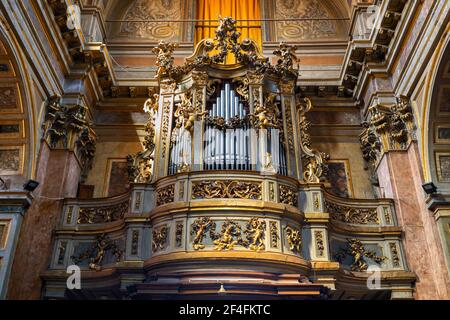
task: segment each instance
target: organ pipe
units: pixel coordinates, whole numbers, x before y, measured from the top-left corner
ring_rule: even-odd
[[[257,170],[262,168],[260,164],[252,158],[252,150],[256,149],[263,166],[268,158],[275,171],[280,174],[287,175],[286,158],[284,144],[280,142],[280,132],[274,128],[268,128],[265,133],[259,135],[263,141],[253,141],[257,135],[251,139],[251,127],[248,115],[244,106],[244,102],[228,82],[225,82],[212,101],[207,102],[208,117],[211,121],[207,121],[204,128],[203,157],[203,170]],[[170,156],[169,174],[174,174],[180,171],[185,162],[190,161],[191,149],[191,144],[183,124],[175,137]]]

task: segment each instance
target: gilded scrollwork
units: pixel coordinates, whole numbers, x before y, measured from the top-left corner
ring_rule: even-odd
[[[310,135],[308,131],[310,124],[306,117],[307,113],[312,110],[312,103],[307,97],[301,101],[297,101],[297,108],[300,131],[300,145],[303,152],[302,157],[306,160],[304,164],[304,173],[303,175],[306,182],[313,183],[319,183],[326,173],[327,169],[325,162],[329,159],[329,155],[312,148]]]
[[[232,198],[245,199],[262,200],[262,190],[261,183],[255,182],[233,181],[202,181],[200,182],[194,182],[192,189],[192,199],[209,199]]]
[[[373,224],[379,225],[380,223],[377,208],[354,208],[336,204],[327,201],[325,205],[326,205],[326,209],[333,219],[339,221],[352,224],[360,224],[364,225]]]
[[[128,175],[130,182],[139,183],[148,183],[152,180],[153,170],[154,156],[156,144],[155,138],[156,136],[156,119],[159,106],[159,95],[155,93],[152,93],[150,98],[144,103],[144,110],[148,115],[148,119],[145,128],[146,133],[143,144],[144,146],[144,150],[133,155],[128,155],[127,158]]]
[[[175,187],[172,183],[172,185],[167,186],[157,190],[157,192],[156,205],[159,206],[169,203],[174,202]]]
[[[351,265],[351,270],[360,272],[365,271],[369,268],[366,259],[367,257],[378,264],[383,263],[387,258],[383,256],[380,256],[374,251],[366,249],[365,247],[359,239],[347,239],[347,248],[340,248],[338,252],[336,253],[335,258],[341,263],[346,256],[350,256],[354,259]]]
[[[207,235],[208,231],[210,236],[213,240],[215,238],[215,234],[216,224],[211,218],[207,217],[197,218],[192,224],[191,227],[191,236],[193,236],[193,246],[194,250],[198,250],[206,248],[202,241]]]
[[[124,215],[128,212],[129,204],[129,200],[117,204],[108,206],[98,207],[82,207],[79,209],[79,213],[77,221],[77,224],[91,224],[106,223],[113,222],[118,220],[123,219]]]
[[[250,66],[260,75],[267,73],[282,77],[289,76],[294,79],[298,76],[298,72],[293,69],[293,63],[297,60],[294,54],[295,49],[285,44],[280,44],[280,48],[273,53],[280,58],[275,66],[270,65],[268,58],[265,58],[261,55],[260,50],[255,42],[247,38],[239,42],[240,34],[237,30],[236,24],[236,20],[230,17],[219,18],[219,25],[215,32],[215,39],[204,39],[198,44],[196,49],[197,55],[187,59],[183,65],[177,66],[172,65],[174,61],[173,54],[176,44],[162,42],[152,50],[157,55],[157,59],[156,63],[158,67],[157,74],[157,79],[167,78],[175,80],[179,79],[184,75],[195,69],[212,64],[225,64],[229,53],[233,54],[238,63],[244,63]]]
[[[167,244],[168,238],[169,229],[167,225],[163,225],[152,231],[152,252],[156,252],[159,251],[164,250]]]
[[[290,250],[295,253],[300,254],[302,253],[302,238],[301,231],[290,226],[286,226],[285,231],[286,237],[289,247]]]
[[[279,191],[280,203],[288,204],[296,207],[298,204],[298,193],[296,189],[295,188],[284,185],[280,185],[279,187]]]
[[[252,217],[247,223],[244,232],[246,236],[246,240],[248,244],[248,248],[253,251],[258,251],[265,250],[265,243],[266,222],[261,220],[256,217]]]
[[[115,258],[116,262],[121,261],[123,256],[123,250],[119,249],[117,243],[110,240],[106,234],[102,234],[98,236],[94,244],[89,248],[85,251],[76,256],[72,256],[71,258],[74,263],[77,264],[89,259],[89,269],[97,271],[101,271],[104,258],[107,252],[110,251]]]

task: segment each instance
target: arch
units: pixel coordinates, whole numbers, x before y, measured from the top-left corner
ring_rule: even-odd
[[[0,150],[3,150],[2,161],[4,162],[0,164],[0,174],[5,180],[7,189],[21,189],[24,181],[35,178],[36,173],[37,155],[39,147],[38,139],[39,129],[37,125],[37,115],[34,96],[32,92],[32,82],[27,62],[18,42],[4,19],[0,19],[0,95],[3,95],[3,101],[0,105]]]
[[[435,52],[431,60],[429,72],[425,83],[426,89],[424,100],[424,109],[422,114],[420,140],[421,145],[422,163],[425,181],[432,181],[439,189],[439,193],[450,193],[450,32],[450,24],[448,24],[444,33],[436,48]],[[448,170],[444,170],[446,166]]]

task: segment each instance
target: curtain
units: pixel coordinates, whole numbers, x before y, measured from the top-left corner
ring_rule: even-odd
[[[198,0],[197,5],[197,19],[202,20],[211,20],[218,21],[219,15],[222,17],[230,16],[238,21],[237,24],[238,30],[241,34],[241,40],[245,38],[252,38],[259,46],[261,49],[262,42],[261,25],[261,21],[251,22],[241,22],[238,20],[257,19],[261,19],[261,13],[260,0]],[[201,40],[205,38],[214,38],[215,34],[215,30],[218,24],[217,22],[198,22],[196,25],[195,40],[196,45]]]

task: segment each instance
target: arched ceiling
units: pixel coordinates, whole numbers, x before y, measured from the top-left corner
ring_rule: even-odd
[[[24,90],[23,84],[18,67],[17,62],[5,39],[0,35],[0,175],[7,184],[6,188],[11,188],[15,185],[21,183],[24,177],[28,175],[30,169],[28,165],[30,161],[26,161],[30,146],[29,142],[28,111],[24,105],[24,98],[23,94]],[[18,176],[22,176],[22,178],[17,179]]]
[[[107,24],[108,38],[114,42],[121,40],[127,42],[134,41],[156,42],[160,40],[167,40],[179,42],[188,42],[193,41],[192,33],[193,23],[159,22],[151,22],[149,20],[165,20],[196,19],[196,0],[107,0],[105,7],[105,17]],[[265,41],[276,42],[280,41],[295,42],[306,40],[320,41],[339,40],[347,39],[349,20],[305,20],[303,21],[286,21],[268,22],[264,23],[265,33]],[[350,14],[349,0],[329,0],[325,1],[309,0],[298,1],[294,0],[261,0],[261,16],[265,19],[306,19],[310,18],[317,19],[348,19]],[[128,20],[148,20],[149,22],[132,22]],[[128,22],[117,22],[119,20]]]

